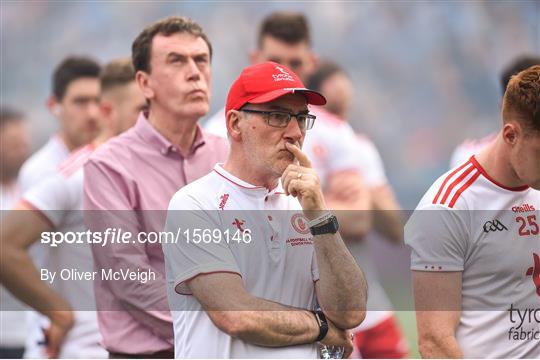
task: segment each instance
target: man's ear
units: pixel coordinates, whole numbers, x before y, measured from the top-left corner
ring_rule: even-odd
[[[103,117],[109,120],[113,111],[113,107],[111,102],[105,99],[102,99],[100,103],[100,110]]]
[[[312,52],[311,51],[311,55],[310,55],[312,63],[315,69],[316,68],[320,65],[319,64],[320,59],[318,55]]]
[[[46,100],[46,106],[53,115],[54,116],[58,118],[61,114],[61,105],[58,101],[54,95],[50,95]]]
[[[518,122],[513,121],[511,122],[505,123],[502,130],[502,134],[504,142],[511,146],[515,145],[521,133],[521,128]]]
[[[228,136],[233,140],[239,141],[242,137],[242,133],[239,125],[240,123],[240,112],[236,110],[229,110],[229,111],[226,115],[226,124]]]
[[[314,73],[318,67],[319,65],[319,57],[313,52],[311,52],[310,55],[310,66],[308,66],[307,73],[310,75]]]
[[[135,76],[135,79],[145,98],[148,99],[152,99],[154,96],[154,92],[150,85],[151,79],[150,81],[149,75],[148,73],[138,70]]]
[[[260,51],[257,49],[255,49],[250,51],[249,56],[250,64],[253,65],[259,63],[260,55]]]

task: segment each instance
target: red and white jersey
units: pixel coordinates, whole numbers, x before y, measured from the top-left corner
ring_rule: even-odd
[[[471,156],[479,153],[489,144],[497,137],[497,133],[493,133],[480,139],[469,139],[458,145],[452,154],[450,162],[450,168],[455,168],[467,161]]]
[[[168,232],[180,235],[177,243],[161,243],[164,252],[169,302],[173,318],[175,338],[175,358],[316,358],[318,345],[312,344],[274,348],[257,346],[229,336],[217,328],[203,310],[196,298],[190,295],[186,282],[201,274],[219,272],[239,274],[246,289],[252,295],[286,305],[307,309],[314,309],[316,303],[315,282],[319,277],[311,234],[297,199],[284,194],[281,185],[270,191],[264,187],[251,185],[227,172],[218,164],[211,173],[185,186],[176,193],[170,202],[166,228]],[[250,232],[249,238],[242,235],[246,229]],[[241,237],[234,240],[235,234]],[[202,240],[196,233],[202,234]]]
[[[317,116],[314,127],[307,131],[303,146],[303,150],[311,160],[313,168],[318,172],[323,189],[326,182],[327,177],[333,173],[349,170],[355,171],[364,176],[363,154],[359,152],[358,142],[358,138],[349,124],[341,119],[318,106],[310,106],[310,113]]]
[[[441,271],[462,272],[462,308],[460,322],[457,329],[456,338],[466,358],[540,358],[540,319],[536,315],[540,310],[540,192],[529,187],[507,188],[492,179],[473,156],[468,161],[439,178],[426,193],[405,227],[405,241],[412,248],[411,269],[418,271]]]
[[[57,273],[55,280],[50,285],[54,291],[68,301],[75,310],[75,324],[69,332],[61,347],[59,357],[64,358],[107,358],[107,352],[100,346],[101,338],[98,327],[96,312],[87,310],[95,307],[93,285],[93,281],[77,280],[65,280],[59,279],[63,270],[66,275],[66,269],[77,269],[81,271],[93,271],[93,260],[89,244],[63,243],[55,247],[47,247],[48,257],[45,263],[40,267]],[[83,184],[83,165],[94,150],[94,145],[86,145],[72,154],[68,159],[60,164],[55,173],[25,192],[22,198],[24,202],[40,212],[53,226],[56,232],[79,232],[87,230],[83,221],[82,206]],[[37,344],[43,341],[43,333],[41,329],[47,326],[48,321],[46,317],[39,315],[39,320],[30,323],[30,333],[27,340],[25,357],[36,358],[46,358],[43,345]]]
[[[355,134],[347,122],[320,107],[310,107],[310,112],[317,116],[314,128],[308,131],[303,148],[308,155],[319,175],[332,173],[332,168],[336,171],[347,169],[356,169],[360,174],[369,188],[386,185],[388,181],[385,174],[383,163],[378,151],[373,143],[365,134]],[[349,249],[364,272],[366,276],[370,293],[368,301],[368,307],[377,311],[368,311],[365,320],[354,331],[360,331],[370,329],[392,316],[391,303],[376,276],[376,268],[371,255],[368,244],[364,241],[355,241],[348,245]]]

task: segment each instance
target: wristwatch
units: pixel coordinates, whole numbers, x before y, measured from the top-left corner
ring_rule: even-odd
[[[324,221],[315,225],[311,226],[310,227],[310,231],[313,236],[317,235],[328,234],[332,234],[336,233],[339,229],[339,224],[336,216],[332,214],[331,216],[330,216]]]
[[[328,332],[328,324],[325,316],[323,312],[319,310],[315,311],[311,311],[314,315],[319,326],[319,334],[315,341],[318,342],[323,340]]]

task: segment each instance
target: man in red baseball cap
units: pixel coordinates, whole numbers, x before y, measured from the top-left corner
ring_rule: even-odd
[[[364,276],[339,235],[337,218],[327,210],[317,174],[301,149],[306,133],[313,125],[315,117],[308,112],[308,104],[324,105],[326,101],[321,94],[305,88],[298,76],[284,66],[269,61],[246,68],[231,87],[226,103],[227,127],[231,150],[226,163],[216,165],[213,172],[179,190],[170,202],[166,230],[180,235],[177,242],[162,244],[165,260],[169,302],[175,325],[175,358],[313,358],[317,356],[318,343],[345,347],[345,357],[352,351],[352,336],[347,330],[359,325],[365,316],[367,292]]]

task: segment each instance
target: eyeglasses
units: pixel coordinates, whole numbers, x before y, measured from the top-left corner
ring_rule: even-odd
[[[240,111],[251,113],[264,115],[266,121],[269,126],[280,128],[286,128],[293,117],[296,117],[300,130],[308,130],[312,128],[314,124],[316,117],[315,115],[302,113],[292,114],[287,112],[279,111],[266,111],[250,109],[240,109]]]

